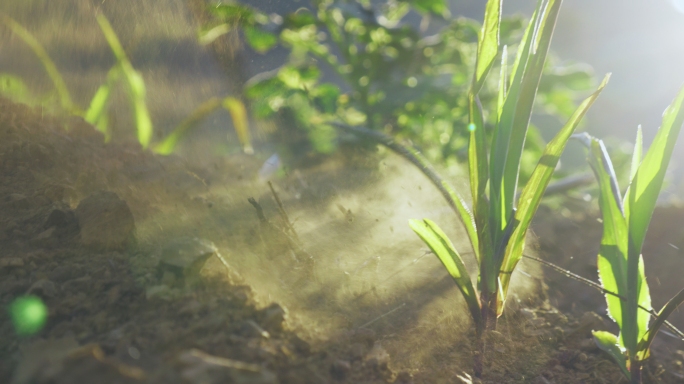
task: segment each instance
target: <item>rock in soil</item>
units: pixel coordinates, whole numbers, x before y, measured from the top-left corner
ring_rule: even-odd
[[[80,227],[81,243],[90,248],[98,250],[122,250],[134,240],[135,224],[134,219],[130,209],[125,201],[120,199],[116,193],[107,191],[100,191],[92,194],[80,202],[75,212]]]
[[[158,277],[170,285],[181,285],[190,284],[198,281],[200,272],[209,258],[212,256],[217,255],[218,249],[211,241],[190,237],[182,237],[172,241],[163,248],[157,270]]]
[[[181,353],[178,358],[179,364],[183,366],[181,375],[185,382],[192,384],[219,384],[223,383],[246,384],[277,384],[278,382],[276,375],[257,364],[252,364],[216,356],[208,354],[196,349],[192,349]]]

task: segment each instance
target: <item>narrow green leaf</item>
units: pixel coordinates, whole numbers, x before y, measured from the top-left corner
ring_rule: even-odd
[[[214,42],[218,38],[225,34],[229,33],[234,28],[226,23],[221,24],[206,30],[201,30],[198,34],[198,40],[199,44],[204,45],[208,45]]]
[[[684,87],[682,87],[674,101],[664,112],[661,126],[631,182],[627,195],[625,212],[630,228],[630,241],[635,250],[640,250],[656,204],[670,159],[681,128],[684,123]]]
[[[108,72],[106,81],[98,88],[91,101],[89,107],[84,116],[84,120],[91,124],[95,125],[97,129],[101,131],[105,136],[109,136],[106,124],[102,124],[102,119],[108,101],[110,97],[112,88],[119,77],[120,71],[118,66],[115,66]]]
[[[603,233],[598,258],[598,265],[599,275],[603,288],[629,300],[627,279],[628,235],[627,223],[622,211],[619,190],[615,191],[617,187],[612,165],[602,141],[592,138],[590,144],[589,162],[599,182],[599,204],[601,209],[603,222]],[[606,295],[609,316],[618,324],[621,331],[619,342],[627,348],[635,347],[637,330],[635,316],[630,316],[627,303],[612,295]]]
[[[639,343],[638,348],[638,353],[637,357],[641,360],[648,358],[650,346],[655,336],[670,315],[676,310],[678,306],[684,303],[684,289],[681,289],[674,297],[670,299],[660,311],[655,321],[650,326],[647,333],[643,337]]]
[[[478,241],[475,254],[480,267],[480,284],[484,283],[490,290],[495,289],[497,272],[492,257],[491,242],[488,225],[489,203],[485,194],[488,181],[488,159],[482,109],[478,96],[471,94],[469,98],[470,115],[468,128],[470,132],[469,149],[469,170],[473,212]]]
[[[459,216],[467,232],[477,260],[480,260],[482,256],[479,253],[480,246],[479,245],[479,241],[478,232],[474,217],[463,199],[453,188],[447,181],[441,181],[443,190],[447,192],[449,196],[448,200]],[[418,157],[425,163],[427,164],[427,160],[424,159],[421,154],[417,153]]]
[[[128,83],[129,87],[129,96],[134,111],[138,140],[143,148],[147,148],[152,137],[153,131],[153,126],[145,100],[146,96],[145,84],[141,75],[134,69],[127,56],[118,38],[111,25],[105,16],[100,13],[95,17],[108,43],[118,62],[122,72]]]
[[[519,46],[511,84],[504,99],[496,126],[492,136],[491,152],[489,165],[490,169],[489,185],[490,189],[490,229],[493,241],[497,241],[504,229],[511,207],[506,206],[503,194],[503,176],[511,132],[512,115],[515,108],[514,102],[519,96],[524,70],[527,63],[534,35],[534,26],[538,23],[540,0],[538,8],[534,13],[525,33],[523,41]],[[500,101],[502,96],[498,95]]]
[[[154,146],[153,151],[158,154],[167,155],[172,154],[179,140],[186,135],[189,131],[193,129],[207,116],[221,106],[221,100],[214,97],[202,103],[187,117],[162,141]]]
[[[635,141],[635,145],[632,156],[630,171],[630,175],[629,180],[631,181],[635,176],[641,162],[643,155],[643,138],[641,125],[639,125],[637,129],[637,133]]]
[[[513,77],[508,80],[512,82],[506,86],[509,88],[514,80],[515,74],[520,73],[522,76],[522,70],[519,68],[521,64],[524,67],[527,63],[527,57],[530,51],[530,47],[532,46],[535,32],[544,0],[537,0],[537,5],[533,13],[522,37],[521,42],[517,48],[517,51],[512,70]]]
[[[251,141],[251,135],[249,129],[247,112],[243,102],[236,98],[232,97],[226,97],[223,101],[223,107],[230,113],[233,125],[243,150],[247,154],[253,154],[254,152]]]
[[[523,188],[515,215],[516,225],[508,243],[500,271],[500,284],[505,298],[512,273],[520,260],[524,249],[525,237],[534,216],[566,144],[581,120],[600,94],[611,76],[607,75],[594,93],[583,101],[564,126],[558,133],[547,145],[542,156],[525,187]]]
[[[645,276],[641,251],[646,232],[652,216],[678,135],[684,122],[684,86],[678,95],[664,113],[661,127],[638,168],[626,194],[625,210],[629,231],[629,254],[627,267],[628,311],[636,317],[636,324],[634,324],[634,341],[630,340],[629,350],[636,352],[637,343],[647,333],[650,317],[645,313],[636,310],[639,305],[650,309],[650,296]]]
[[[78,109],[72,100],[65,82],[56,66],[44,48],[32,34],[20,24],[10,17],[0,11],[0,19],[10,30],[21,38],[31,49],[40,61],[51,80],[59,96],[60,103],[63,109],[69,112],[76,112]]]
[[[502,3],[501,0],[489,0],[486,6],[483,25],[480,34],[477,53],[476,65],[471,92],[472,95],[477,95],[485,81],[487,75],[493,64],[498,53],[499,43],[499,26],[500,24]]]
[[[138,140],[144,149],[149,145],[153,132],[153,126],[146,103],[146,90],[143,78],[137,71],[133,70],[131,66],[129,71],[124,65],[124,74],[128,81],[130,89],[130,96],[134,111]]]
[[[511,218],[518,181],[521,159],[533,106],[542,72],[562,1],[550,0],[541,14],[541,21],[538,34],[535,39],[535,48],[529,58],[522,80],[519,96],[509,104],[508,95],[504,109],[508,106],[514,109],[511,115],[512,119],[502,123],[509,124],[510,136],[505,160],[503,176],[501,183],[503,192],[502,196],[504,200],[504,219],[508,222]]]
[[[486,143],[486,136],[484,127],[482,107],[478,97],[471,94],[469,100],[469,122],[468,129],[470,133],[469,146],[469,173],[473,208],[476,225],[478,228],[484,225],[484,222],[487,218],[486,210],[488,203],[485,194],[486,187],[488,179],[488,163]]]
[[[593,336],[596,343],[599,348],[610,355],[613,358],[620,368],[623,374],[629,379],[631,378],[630,372],[627,368],[627,362],[625,357],[617,343],[617,338],[615,335],[605,331],[592,331]]]
[[[467,303],[476,327],[481,328],[482,324],[479,299],[462,259],[444,232],[439,228],[437,224],[426,218],[422,221],[411,219],[408,224],[414,231],[430,248],[440,260],[454,280],[459,289],[462,293]]]
[[[0,73],[0,94],[17,102],[31,105],[34,98],[31,96],[28,88],[24,82],[20,77],[5,73]]]
[[[627,300],[627,310],[630,317],[631,315],[630,324],[635,318],[634,333],[634,341],[630,341],[630,356],[636,356],[638,351],[638,343],[648,331],[650,319],[650,313],[639,310],[639,307],[648,308],[652,308],[651,303],[650,291],[646,279],[643,257],[640,250],[635,249],[629,243],[628,259],[627,282],[628,293]],[[636,294],[631,294],[631,292],[636,292]]]
[[[508,53],[507,46],[503,46],[500,73],[499,86],[499,90],[497,98],[497,110],[496,119],[495,123],[498,124],[503,108],[505,102],[505,98],[508,91],[508,80],[507,75],[508,57]]]

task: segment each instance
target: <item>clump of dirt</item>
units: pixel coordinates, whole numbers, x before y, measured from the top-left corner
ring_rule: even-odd
[[[253,180],[261,164],[253,158],[239,155],[192,162],[179,156],[157,157],[133,143],[104,143],[102,135],[80,119],[46,116],[41,111],[0,99],[0,305],[5,309],[14,298],[29,293],[40,297],[49,309],[48,323],[42,331],[31,337],[17,337],[5,312],[0,317],[0,383],[70,383],[74,382],[123,383],[444,383],[467,382],[472,363],[472,331],[457,289],[434,257],[424,253],[406,225],[406,218],[425,216],[438,219],[459,240],[463,232],[421,174],[391,156],[371,156],[347,149],[307,169],[295,170],[275,185],[290,216],[281,212],[266,184]],[[491,333],[484,383],[614,383],[620,380],[619,370],[591,343],[590,330],[610,327],[594,306],[578,312],[555,300],[562,313],[548,303],[538,266],[524,261],[497,332]],[[206,265],[198,282],[169,284],[158,275],[162,251],[182,236],[209,240],[226,259],[200,257]],[[563,235],[554,243],[541,243],[543,252],[557,253],[571,237]],[[674,365],[661,375],[653,364],[650,371],[663,383],[673,382]],[[550,216],[542,216],[544,229],[561,225]]]

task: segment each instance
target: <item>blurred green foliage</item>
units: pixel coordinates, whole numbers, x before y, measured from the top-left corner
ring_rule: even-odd
[[[431,161],[464,159],[467,151],[468,102],[467,96],[475,60],[480,23],[471,19],[450,17],[446,0],[412,1],[390,0],[381,4],[371,4],[365,0],[347,1],[315,0],[311,9],[302,8],[287,15],[267,15],[256,9],[237,3],[222,3],[209,8],[215,19],[200,32],[200,40],[206,43],[238,27],[248,45],[258,52],[265,53],[279,44],[289,50],[289,56],[284,64],[275,70],[257,75],[247,85],[245,91],[252,104],[252,111],[256,118],[269,119],[286,109],[295,119],[299,129],[305,131],[314,148],[322,153],[335,149],[337,133],[328,123],[337,122],[363,126],[409,140],[422,149]],[[575,109],[577,98],[594,85],[593,73],[584,65],[561,65],[550,59],[540,83],[537,106],[538,112],[552,114],[564,122]],[[502,45],[515,49],[523,33],[524,21],[520,16],[503,17],[500,32]],[[496,111],[497,78],[492,78],[485,83],[480,95],[486,116]],[[542,152],[544,141],[536,129],[531,129],[526,146],[530,159],[536,159]],[[442,27],[429,35],[406,20],[415,15]],[[536,161],[524,160],[520,182],[525,182]],[[487,132],[491,134],[492,126],[486,126]]]

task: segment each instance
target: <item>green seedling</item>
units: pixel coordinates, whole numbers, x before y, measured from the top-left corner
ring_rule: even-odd
[[[52,81],[59,97],[61,107],[65,110],[71,112],[75,112],[79,110],[73,102],[65,82],[53,61],[51,59],[44,48],[32,34],[16,21],[3,13],[0,13],[0,22],[6,25],[9,29],[23,40],[30,48],[38,58]]]
[[[460,254],[443,231],[431,220],[410,220],[410,226],[438,257],[454,280],[466,301],[475,326],[477,343],[474,362],[474,377],[481,377],[486,343],[485,333],[496,328],[497,318],[502,315],[511,277],[524,251],[526,233],[567,142],[584,115],[607,83],[608,75],[596,91],[582,102],[556,136],[549,142],[530,177],[517,199],[517,190],[521,157],[537,90],[561,3],[557,0],[540,0],[520,44],[510,80],[507,77],[507,48],[500,46],[499,35],[501,0],[489,0],[486,7],[484,23],[479,38],[476,64],[469,95],[469,126],[470,136],[468,152],[472,212],[467,206],[463,198],[444,182],[444,188],[450,196],[450,201],[464,225],[479,265],[477,290],[470,277]],[[498,107],[491,144],[486,139],[483,114],[478,97],[488,73],[500,52],[502,56]]]
[[[147,148],[152,137],[153,127],[145,99],[146,95],[146,89],[144,81],[140,73],[135,70],[129,60],[117,36],[106,17],[102,14],[98,14],[96,18],[111,49],[117,60],[117,66],[127,81],[129,88],[129,96],[134,111],[138,140],[143,148]],[[108,75],[108,80],[103,87],[110,83]],[[101,92],[108,94],[108,90]],[[99,89],[96,96],[100,93]]]
[[[119,77],[123,75],[129,84],[129,95],[135,115],[138,139],[141,145],[146,149],[152,136],[153,128],[145,100],[145,85],[142,76],[134,69],[108,20],[101,14],[97,15],[97,20],[117,60],[117,64],[108,73],[106,82],[99,87],[91,101],[89,107],[85,112],[73,102],[65,82],[56,66],[44,48],[32,34],[20,24],[8,16],[0,13],[0,21],[27,44],[39,59],[53,83],[59,97],[60,105],[64,111],[82,116],[88,122],[92,124],[109,138],[109,133],[107,125],[107,115],[105,111],[112,89]],[[10,91],[21,99],[22,93],[20,88],[24,84],[13,79],[6,77],[6,89],[11,85]],[[10,85],[7,79],[12,80]]]
[[[122,75],[128,84],[129,98],[134,112],[138,141],[145,149],[150,143],[153,132],[153,124],[145,101],[146,89],[144,81],[139,72],[134,69],[109,21],[103,14],[97,14],[96,19],[117,61],[109,71],[105,82],[99,86],[85,112],[73,102],[65,82],[57,68],[45,49],[29,31],[9,16],[0,13],[0,23],[5,25],[28,45],[39,59],[54,85],[59,99],[61,108],[68,113],[72,113],[81,116],[105,135],[105,141],[110,141],[111,135],[108,124],[109,120],[106,109],[113,90]],[[242,148],[247,153],[253,153],[246,109],[241,101],[233,97],[227,97],[223,99],[212,98],[201,104],[162,141],[154,146],[154,152],[166,155],[175,151],[177,142],[203,119],[220,106],[224,107],[230,114]],[[8,95],[17,102],[31,103],[32,99],[26,86],[22,79],[14,75],[0,73],[0,94]]]
[[[684,289],[670,299],[657,314],[651,308],[651,299],[644,271],[642,248],[647,230],[657,201],[677,137],[684,121],[684,87],[664,113],[662,124],[646,155],[642,158],[642,136],[639,128],[631,165],[630,184],[622,198],[612,163],[601,140],[585,136],[583,141],[589,148],[589,162],[599,182],[600,193],[599,200],[603,221],[603,233],[598,258],[599,275],[603,289],[616,293],[606,295],[609,316],[619,325],[620,332],[618,336],[604,331],[593,331],[595,342],[616,361],[627,378],[634,384],[642,382],[642,367],[649,354],[650,345],[661,326],[667,325],[666,319],[684,300]],[[652,316],[656,319],[649,323]]]
[[[188,132],[197,127],[200,122],[217,109],[222,106],[230,113],[233,124],[239,140],[244,152],[248,154],[253,154],[254,150],[251,144],[251,137],[249,129],[247,112],[245,106],[239,99],[230,96],[223,99],[216,98],[212,98],[201,104],[169,134],[165,139],[153,146],[154,153],[164,155],[168,155],[174,152],[178,142],[189,133]]]

